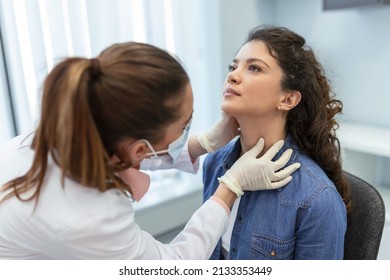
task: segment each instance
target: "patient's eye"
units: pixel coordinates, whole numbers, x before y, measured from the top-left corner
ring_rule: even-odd
[[[237,67],[234,65],[228,65],[228,71],[230,72],[234,71]]]
[[[248,70],[256,72],[261,72],[262,70],[263,69],[259,66],[255,64],[251,64],[248,66]]]

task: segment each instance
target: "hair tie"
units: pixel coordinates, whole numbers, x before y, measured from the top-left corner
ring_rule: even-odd
[[[90,74],[92,78],[98,78],[101,73],[100,64],[99,60],[96,58],[91,58],[90,61],[91,63]]]

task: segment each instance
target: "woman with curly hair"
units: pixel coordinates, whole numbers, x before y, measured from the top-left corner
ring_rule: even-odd
[[[342,259],[347,221],[347,212],[350,206],[349,187],[343,176],[340,155],[340,146],[335,132],[338,126],[335,116],[342,111],[342,102],[335,99],[321,65],[317,60],[312,50],[306,45],[303,37],[283,27],[267,26],[259,26],[250,32],[249,37],[229,66],[229,72],[223,89],[222,110],[235,118],[240,126],[240,138],[207,157],[204,164],[204,199],[209,198],[218,185],[218,178],[243,154],[256,144],[256,139],[263,137],[266,143],[263,153],[279,139],[285,139],[281,152],[291,148],[293,153],[288,164],[300,163],[301,167],[294,175],[291,181],[283,188],[259,192],[248,192],[235,202],[230,219],[230,226],[218,244],[211,258],[218,259]]]

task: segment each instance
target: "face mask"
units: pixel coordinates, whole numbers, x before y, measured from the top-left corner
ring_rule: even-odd
[[[182,135],[170,144],[169,143],[168,149],[165,150],[155,151],[152,146],[148,140],[144,139],[142,140],[148,145],[149,149],[153,152],[147,153],[146,156],[151,156],[150,160],[156,161],[156,163],[161,164],[162,160],[161,156],[158,155],[161,154],[168,153],[168,154],[172,159],[174,164],[184,147],[188,139],[191,122],[191,119],[185,127]]]

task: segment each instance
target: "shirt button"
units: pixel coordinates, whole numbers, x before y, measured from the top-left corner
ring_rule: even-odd
[[[276,256],[276,253],[273,249],[270,254],[272,255],[270,256],[274,256],[272,257]]]
[[[238,221],[242,221],[242,216],[240,214],[238,217]]]
[[[232,252],[235,253],[236,253],[237,249],[236,248],[232,248]]]

